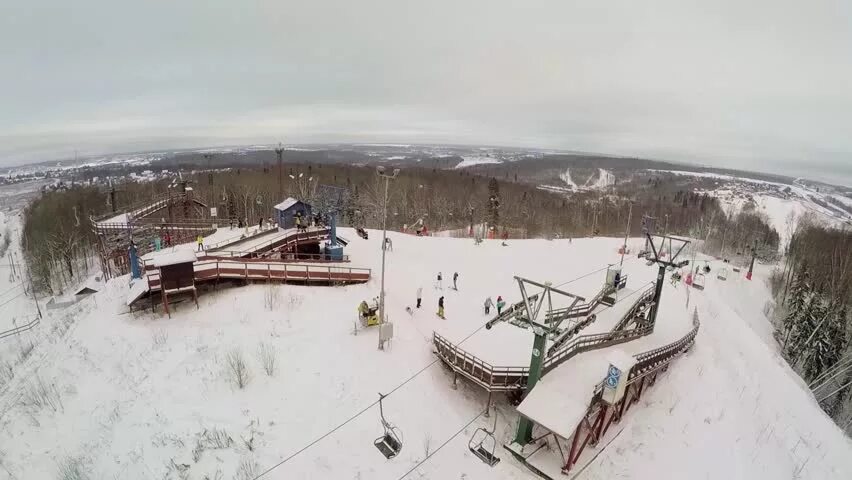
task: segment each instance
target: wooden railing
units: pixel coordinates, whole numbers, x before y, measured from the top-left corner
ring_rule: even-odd
[[[306,232],[293,232],[283,237],[278,237],[272,238],[255,246],[250,250],[234,250],[220,249],[214,252],[210,252],[211,255],[215,255],[219,257],[240,258],[255,255],[273,247],[277,249],[304,242],[322,240],[328,237],[330,230],[326,228],[320,229],[310,230]],[[242,240],[234,240],[228,244],[236,244]],[[214,250],[214,248],[207,248],[207,250]],[[249,238],[243,239],[248,240]]]
[[[505,391],[525,388],[529,372],[528,367],[510,366],[495,366],[467,352],[437,333],[433,333],[433,344],[437,355],[455,371],[490,391]],[[547,373],[577,354],[626,342],[652,333],[653,325],[645,325],[640,327],[626,330],[614,330],[602,333],[577,336],[560,348],[552,351],[543,363],[543,372]],[[623,319],[638,312],[641,305],[646,305],[649,300],[647,290],[634,304],[618,324],[624,324]],[[652,296],[654,289],[649,289]],[[642,312],[648,312],[646,307]]]
[[[194,265],[194,278],[196,282],[234,278],[251,280],[292,281],[311,283],[361,283],[369,281],[371,277],[371,269],[365,268],[309,264],[290,264],[282,262],[258,261],[242,261],[218,259],[212,258],[196,261]],[[145,268],[150,292],[160,290],[161,284],[159,270],[150,265]]]

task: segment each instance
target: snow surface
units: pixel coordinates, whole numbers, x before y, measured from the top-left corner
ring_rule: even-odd
[[[491,157],[485,156],[463,156],[463,161],[457,164],[455,168],[463,168],[481,164],[497,164],[502,163],[499,159]]]
[[[190,249],[180,249],[172,252],[164,253],[153,258],[153,265],[156,267],[162,267],[182,263],[195,262],[197,258],[195,252]]]
[[[430,334],[435,328],[473,332],[487,319],[481,308],[485,297],[503,295],[509,303],[519,298],[513,274],[558,284],[618,261],[620,239],[514,240],[503,248],[498,239],[475,246],[472,240],[413,236],[390,232],[395,251],[387,253],[387,309],[396,334],[386,351],[378,351],[376,329],[354,330],[357,302],[379,295],[379,274],[366,284],[335,287],[253,285],[200,292],[198,310],[191,301],[175,302],[172,317],[146,310],[129,314],[124,302],[130,289],[127,276],[110,280],[101,291],[65,309],[49,311],[37,329],[0,342],[0,359],[13,365],[13,378],[0,382],[0,443],[3,454],[0,478],[55,479],[60,459],[77,455],[92,478],[150,479],[179,478],[171,465],[187,465],[189,478],[234,478],[240,462],[254,463],[259,474],[366,408],[365,412],[262,478],[355,478],[398,479],[424,458],[427,442],[432,452],[483,410],[488,395],[464,381],[451,390],[452,375],[434,359]],[[750,324],[764,324],[766,319],[740,317],[758,310],[767,297],[733,274],[726,284],[709,277],[705,292],[692,291],[689,310],[683,304],[685,291],[665,296],[663,305],[683,315],[697,305],[703,325],[692,353],[677,361],[621,423],[622,432],[583,473],[584,478],[788,478],[831,479],[852,477],[852,445],[821,411],[777,353]],[[476,427],[492,428],[491,418],[479,418],[407,478],[530,479],[537,478],[498,446],[502,460],[492,470],[468,452],[467,442]],[[394,391],[384,402],[385,417],[401,429],[405,445],[397,459],[385,460],[371,443],[382,433],[375,393]],[[340,231],[354,239],[346,250],[354,265],[381,271],[380,235],[374,232],[364,241],[347,228]],[[236,349],[242,350],[253,379],[240,391],[227,379],[225,356]],[[510,442],[519,415],[500,396],[495,396],[498,444]],[[38,379],[58,391],[62,403],[54,409],[26,406],[27,393]],[[234,441],[230,446],[193,453],[201,434],[214,428],[223,430]],[[262,341],[276,350],[279,370],[271,377],[264,374],[256,354]],[[32,301],[22,296],[2,308],[0,316],[32,314]],[[418,285],[424,288],[424,308],[407,313]],[[446,296],[447,321],[434,316],[438,295]],[[444,291],[432,286],[438,269],[444,273]],[[454,271],[460,272],[459,291],[448,289]],[[35,348],[19,362],[20,346],[31,342]],[[0,293],[10,286],[6,274],[0,276]],[[266,297],[278,304],[271,311],[264,307]],[[581,280],[563,287],[582,290]],[[482,328],[471,339],[493,333]]]

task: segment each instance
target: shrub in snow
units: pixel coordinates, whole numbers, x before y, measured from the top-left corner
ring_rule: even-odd
[[[260,342],[258,349],[258,357],[265,373],[269,376],[274,376],[276,365],[276,352],[274,346],[268,343]]]
[[[241,460],[234,477],[234,480],[254,480],[259,473],[259,465],[254,459],[246,457]]]
[[[40,410],[44,408],[48,408],[53,411],[56,412],[64,409],[59,391],[53,384],[49,385],[44,382],[41,378],[37,376],[34,382],[30,383],[25,389],[20,401],[23,406],[31,408],[35,410]]]
[[[168,333],[161,329],[156,331],[152,335],[152,342],[155,348],[160,347],[166,344],[168,339]]]
[[[239,389],[243,389],[248,384],[251,379],[251,375],[241,350],[237,349],[229,352],[226,358],[227,364],[227,371],[229,378]]]
[[[278,289],[273,283],[268,283],[264,290],[264,305],[266,309],[270,311],[274,311],[278,306],[280,302],[280,294]]]
[[[89,480],[91,477],[81,457],[72,457],[68,456],[61,460],[58,465],[57,478],[59,480]]]

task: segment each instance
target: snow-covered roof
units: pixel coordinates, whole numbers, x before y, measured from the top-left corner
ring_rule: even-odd
[[[160,267],[183,263],[195,262],[197,258],[194,251],[187,249],[181,249],[173,252],[161,254],[153,258],[153,265],[158,268]]]
[[[290,197],[289,197],[282,202],[274,206],[275,209],[283,211],[291,207],[297,203],[298,201],[297,199]]]

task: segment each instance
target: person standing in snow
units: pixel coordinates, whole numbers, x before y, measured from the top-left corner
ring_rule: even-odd
[[[197,243],[197,251],[204,251],[203,240],[203,239],[202,235],[199,234],[196,239]]]
[[[258,224],[259,230],[263,230],[264,229],[264,225],[263,224],[264,220],[263,217],[260,217]]]
[[[437,275],[437,282],[436,280],[435,288],[438,290],[442,290],[442,273],[439,271]]]
[[[158,236],[154,238],[154,247],[155,251],[160,251],[161,249],[162,242],[160,236]]]
[[[501,314],[502,310],[505,305],[505,303],[501,296],[498,296],[496,306],[498,313],[498,315]]]
[[[493,305],[493,302],[490,296],[486,298],[484,305],[485,314],[487,315],[490,314],[490,310]]]
[[[454,290],[458,291],[457,284],[457,280],[459,275],[458,272],[454,272],[453,277],[453,286]]]
[[[439,299],[438,304],[438,310],[437,314],[440,318],[445,319],[444,308],[444,298],[442,295]]]
[[[420,308],[421,307],[422,295],[422,287],[418,286],[416,293],[416,308]]]

